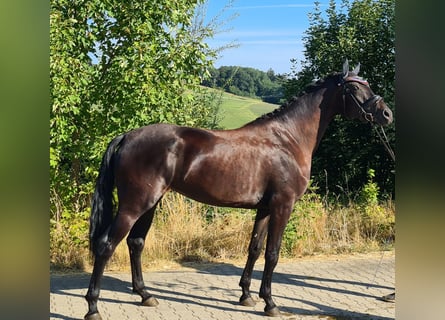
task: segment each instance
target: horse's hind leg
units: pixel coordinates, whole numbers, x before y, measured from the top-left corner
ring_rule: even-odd
[[[97,303],[100,291],[100,284],[106,264],[112,255],[116,247],[129,231],[134,223],[134,220],[130,218],[130,215],[119,213],[113,222],[109,231],[99,240],[98,249],[95,256],[94,267],[90,282],[88,291],[85,297],[88,303],[89,308],[88,312],[85,316],[85,320],[97,320],[102,319],[97,308]]]
[[[246,306],[254,306],[255,302],[252,298],[250,292],[250,287],[252,274],[254,265],[258,258],[262,249],[265,237],[267,233],[267,228],[269,220],[269,216],[267,211],[258,210],[256,218],[248,251],[248,258],[242,275],[239,284],[242,289],[242,295],[240,298],[240,304]]]
[[[129,249],[131,265],[133,291],[139,294],[142,299],[142,305],[147,306],[154,306],[158,305],[158,301],[150,294],[146,291],[142,274],[141,261],[141,254],[144,247],[146,236],[152,223],[156,205],[140,217],[131,230],[129,235],[127,238],[127,244]]]

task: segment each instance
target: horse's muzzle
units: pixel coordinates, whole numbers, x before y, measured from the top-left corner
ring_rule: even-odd
[[[388,125],[392,123],[393,121],[393,114],[391,110],[382,99],[377,105],[377,110],[375,114],[374,121],[376,123],[380,125]]]

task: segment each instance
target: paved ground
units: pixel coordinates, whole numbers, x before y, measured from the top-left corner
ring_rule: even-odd
[[[290,319],[395,319],[395,304],[378,300],[381,296],[394,292],[394,279],[395,258],[392,252],[374,254],[321,258],[305,258],[290,262],[280,261],[275,271],[272,288],[275,301],[281,310],[291,314],[281,318]],[[194,319],[237,319],[267,319],[263,314],[264,302],[260,299],[254,308],[244,307],[237,304],[241,291],[238,285],[243,265],[223,264],[210,265],[182,268],[175,270],[144,273],[145,282],[160,303],[156,308],[139,306],[140,298],[131,292],[131,278],[129,273],[114,273],[106,272],[102,284],[102,289],[98,307],[104,320],[143,319],[183,320]],[[84,297],[89,280],[89,273],[63,275],[51,274],[50,297],[50,319],[82,319],[87,310],[87,304]],[[252,292],[258,293],[261,275],[264,264],[258,261],[252,280]]]

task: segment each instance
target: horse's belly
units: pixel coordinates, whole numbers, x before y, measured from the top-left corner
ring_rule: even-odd
[[[253,175],[237,175],[236,173],[218,172],[203,172],[192,177],[188,177],[181,182],[173,184],[170,188],[198,201],[213,205],[221,206],[255,208],[263,197],[265,187],[262,182]]]

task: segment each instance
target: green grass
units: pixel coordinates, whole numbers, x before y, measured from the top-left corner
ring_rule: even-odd
[[[231,94],[227,93],[223,93],[221,109],[223,117],[221,122],[221,126],[226,129],[232,129],[240,127],[245,124],[251,121],[264,114],[276,109],[278,105],[262,102],[262,100],[245,97],[238,96]]]

